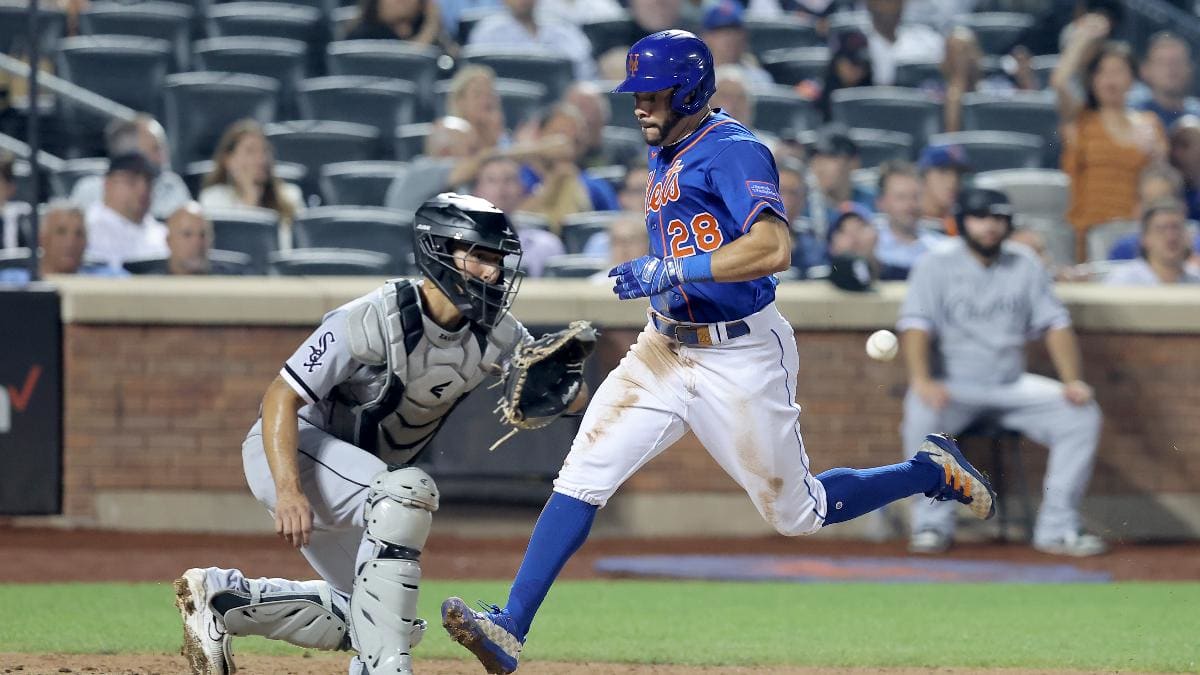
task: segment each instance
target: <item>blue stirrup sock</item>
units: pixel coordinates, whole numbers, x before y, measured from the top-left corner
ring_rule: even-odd
[[[518,637],[523,640],[530,629],[534,616],[563,566],[585,541],[592,525],[598,507],[578,499],[554,492],[536,522],[523,560],[512,585],[505,609],[514,620],[519,631]]]
[[[878,509],[892,502],[913,495],[929,492],[940,484],[942,472],[936,464],[914,458],[902,463],[869,469],[834,468],[815,476],[824,486],[827,498],[827,515],[824,525],[844,522]]]

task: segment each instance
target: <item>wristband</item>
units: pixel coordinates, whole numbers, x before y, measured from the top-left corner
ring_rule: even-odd
[[[678,276],[681,283],[708,281],[713,281],[712,266],[712,253],[693,255],[680,259],[679,272]]]

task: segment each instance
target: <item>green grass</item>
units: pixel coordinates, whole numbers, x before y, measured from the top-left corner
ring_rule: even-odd
[[[1188,671],[1200,670],[1200,583],[1140,583],[1061,585],[943,584],[811,584],[603,581],[563,583],[555,587],[540,616],[525,654],[529,659],[718,665],[788,664],[823,666],[936,666]],[[90,584],[0,585],[0,652],[56,652],[89,653],[172,652],[178,647],[179,628],[169,583],[152,584]],[[497,582],[427,582],[422,589],[421,615],[434,620],[439,602],[448,595],[503,601],[507,585]],[[435,625],[417,652],[423,658],[463,657],[464,653]],[[255,638],[237,641],[239,653],[300,653],[296,648]]]

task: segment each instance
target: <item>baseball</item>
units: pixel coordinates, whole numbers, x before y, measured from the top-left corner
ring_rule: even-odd
[[[878,330],[870,335],[866,344],[866,352],[873,359],[883,361],[890,361],[897,355],[899,348],[898,340],[895,334],[887,330]]]

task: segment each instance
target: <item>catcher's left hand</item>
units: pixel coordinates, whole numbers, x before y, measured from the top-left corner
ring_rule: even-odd
[[[576,321],[564,330],[544,335],[539,339],[519,345],[510,360],[503,379],[504,392],[497,409],[502,421],[518,429],[533,429],[545,426],[565,413],[580,392],[583,385],[583,362],[595,348],[597,332],[588,321]]]

